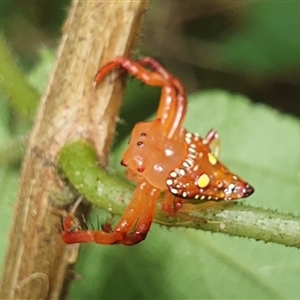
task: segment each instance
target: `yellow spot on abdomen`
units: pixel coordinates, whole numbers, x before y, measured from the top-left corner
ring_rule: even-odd
[[[208,159],[211,164],[214,165],[217,163],[217,159],[213,154],[209,153],[208,154]]]
[[[198,180],[197,183],[200,188],[204,188],[208,186],[210,182],[210,180],[209,176],[205,173],[201,175]]]

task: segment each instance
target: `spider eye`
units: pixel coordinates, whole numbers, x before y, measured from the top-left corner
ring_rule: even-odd
[[[143,142],[139,141],[138,143],[137,141],[137,146],[142,147],[143,146]]]

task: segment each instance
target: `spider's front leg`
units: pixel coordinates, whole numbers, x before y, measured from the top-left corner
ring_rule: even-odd
[[[132,199],[129,204],[120,220],[112,232],[108,232],[108,230],[74,230],[72,226],[73,214],[73,209],[71,212],[65,219],[63,223],[63,227],[62,238],[65,243],[69,244],[78,243],[95,242],[101,244],[115,244],[134,245],[145,239],[151,225],[155,213],[156,205],[160,192],[158,189],[154,188],[147,182],[143,181],[138,184],[133,195]]]
[[[155,213],[157,204],[157,200],[160,194],[160,190],[154,188],[148,184],[148,188],[145,189],[141,197],[140,201],[143,202],[143,208],[133,231],[132,234],[127,234],[125,239],[122,242],[122,244],[127,245],[133,245],[143,241],[146,237],[149,231],[151,225],[154,218]]]
[[[146,58],[137,62],[121,56],[114,59],[113,61],[102,67],[96,75],[94,81],[94,87],[110,72],[115,68],[120,67],[133,76],[140,80],[144,83],[151,86],[162,86],[162,92],[159,106],[157,114],[157,119],[161,119],[162,124],[164,125],[163,132],[170,138],[179,133],[186,113],[186,97],[184,87],[178,79],[174,77],[155,60],[151,58]],[[148,66],[153,69],[153,72],[143,67]]]
[[[94,85],[97,85],[101,81],[102,81],[104,77],[114,69],[118,67],[122,68],[127,72],[141,81],[146,84],[152,86],[169,86],[172,88],[168,78],[164,78],[159,72],[150,71],[146,69],[138,62],[136,62],[125,57],[120,56],[115,58],[112,62],[108,63],[99,70],[94,79]]]
[[[164,90],[163,89],[161,99],[157,113],[157,118],[161,118],[161,116],[165,115],[169,115],[168,119],[172,124],[170,132],[168,136],[170,138],[172,138],[174,134],[178,133],[183,124],[186,113],[187,105],[187,101],[186,96],[185,89],[183,85],[180,80],[175,77],[158,62],[154,59],[150,57],[146,57],[138,61],[141,65],[150,67],[156,72],[160,73],[166,80],[168,80],[175,90],[176,92],[175,98],[174,100],[176,104],[172,109],[168,106],[169,102],[169,98],[163,94]]]

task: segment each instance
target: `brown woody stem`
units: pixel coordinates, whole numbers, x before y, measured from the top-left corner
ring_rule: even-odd
[[[122,80],[113,81],[108,78],[101,83],[96,91],[92,89],[92,82],[98,68],[119,55],[129,56],[137,40],[148,1],[139,0],[109,2],[107,1],[73,1],[63,31],[61,42],[58,50],[56,63],[40,105],[30,137],[23,166],[18,199],[15,209],[15,215],[5,262],[0,295],[0,299],[60,299],[65,278],[70,278],[68,271],[71,258],[66,246],[62,242],[60,237],[61,225],[60,214],[51,196],[52,190],[60,190],[60,185],[53,166],[60,150],[68,141],[80,138],[88,139],[93,143],[101,163],[105,165],[113,137],[123,89]]]

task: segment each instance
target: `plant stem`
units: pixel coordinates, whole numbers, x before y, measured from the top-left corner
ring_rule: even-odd
[[[300,217],[293,216],[291,215],[244,205],[237,205],[223,206],[205,210],[198,210],[195,204],[191,213],[179,213],[176,218],[170,218],[159,209],[156,215],[155,222],[169,226],[176,227],[180,226],[211,231],[212,232],[221,232],[233,236],[252,238],[266,242],[271,242],[293,247],[300,248],[299,236],[300,228]],[[74,188],[90,202],[99,207],[109,210],[111,213],[119,215],[123,212],[133,193],[134,187],[129,183],[110,175],[99,167],[97,155],[91,145],[86,142],[81,140],[64,146],[59,155],[58,164],[58,169],[60,169]]]
[[[71,258],[70,249],[61,241],[61,212],[51,196],[55,190],[62,190],[53,165],[60,150],[67,142],[81,137],[93,142],[101,163],[105,166],[112,140],[124,86],[121,79],[112,82],[109,78],[101,83],[95,91],[92,87],[93,78],[100,67],[119,55],[129,56],[137,40],[148,1],[140,0],[130,0],[126,1],[73,1],[63,30],[63,34],[57,55],[56,63],[40,105],[33,129],[30,136],[23,166],[18,199],[15,209],[15,215],[5,262],[0,292],[0,299],[62,299],[63,292],[67,290],[68,283],[73,279],[72,274],[69,270],[70,264],[77,261]]]

